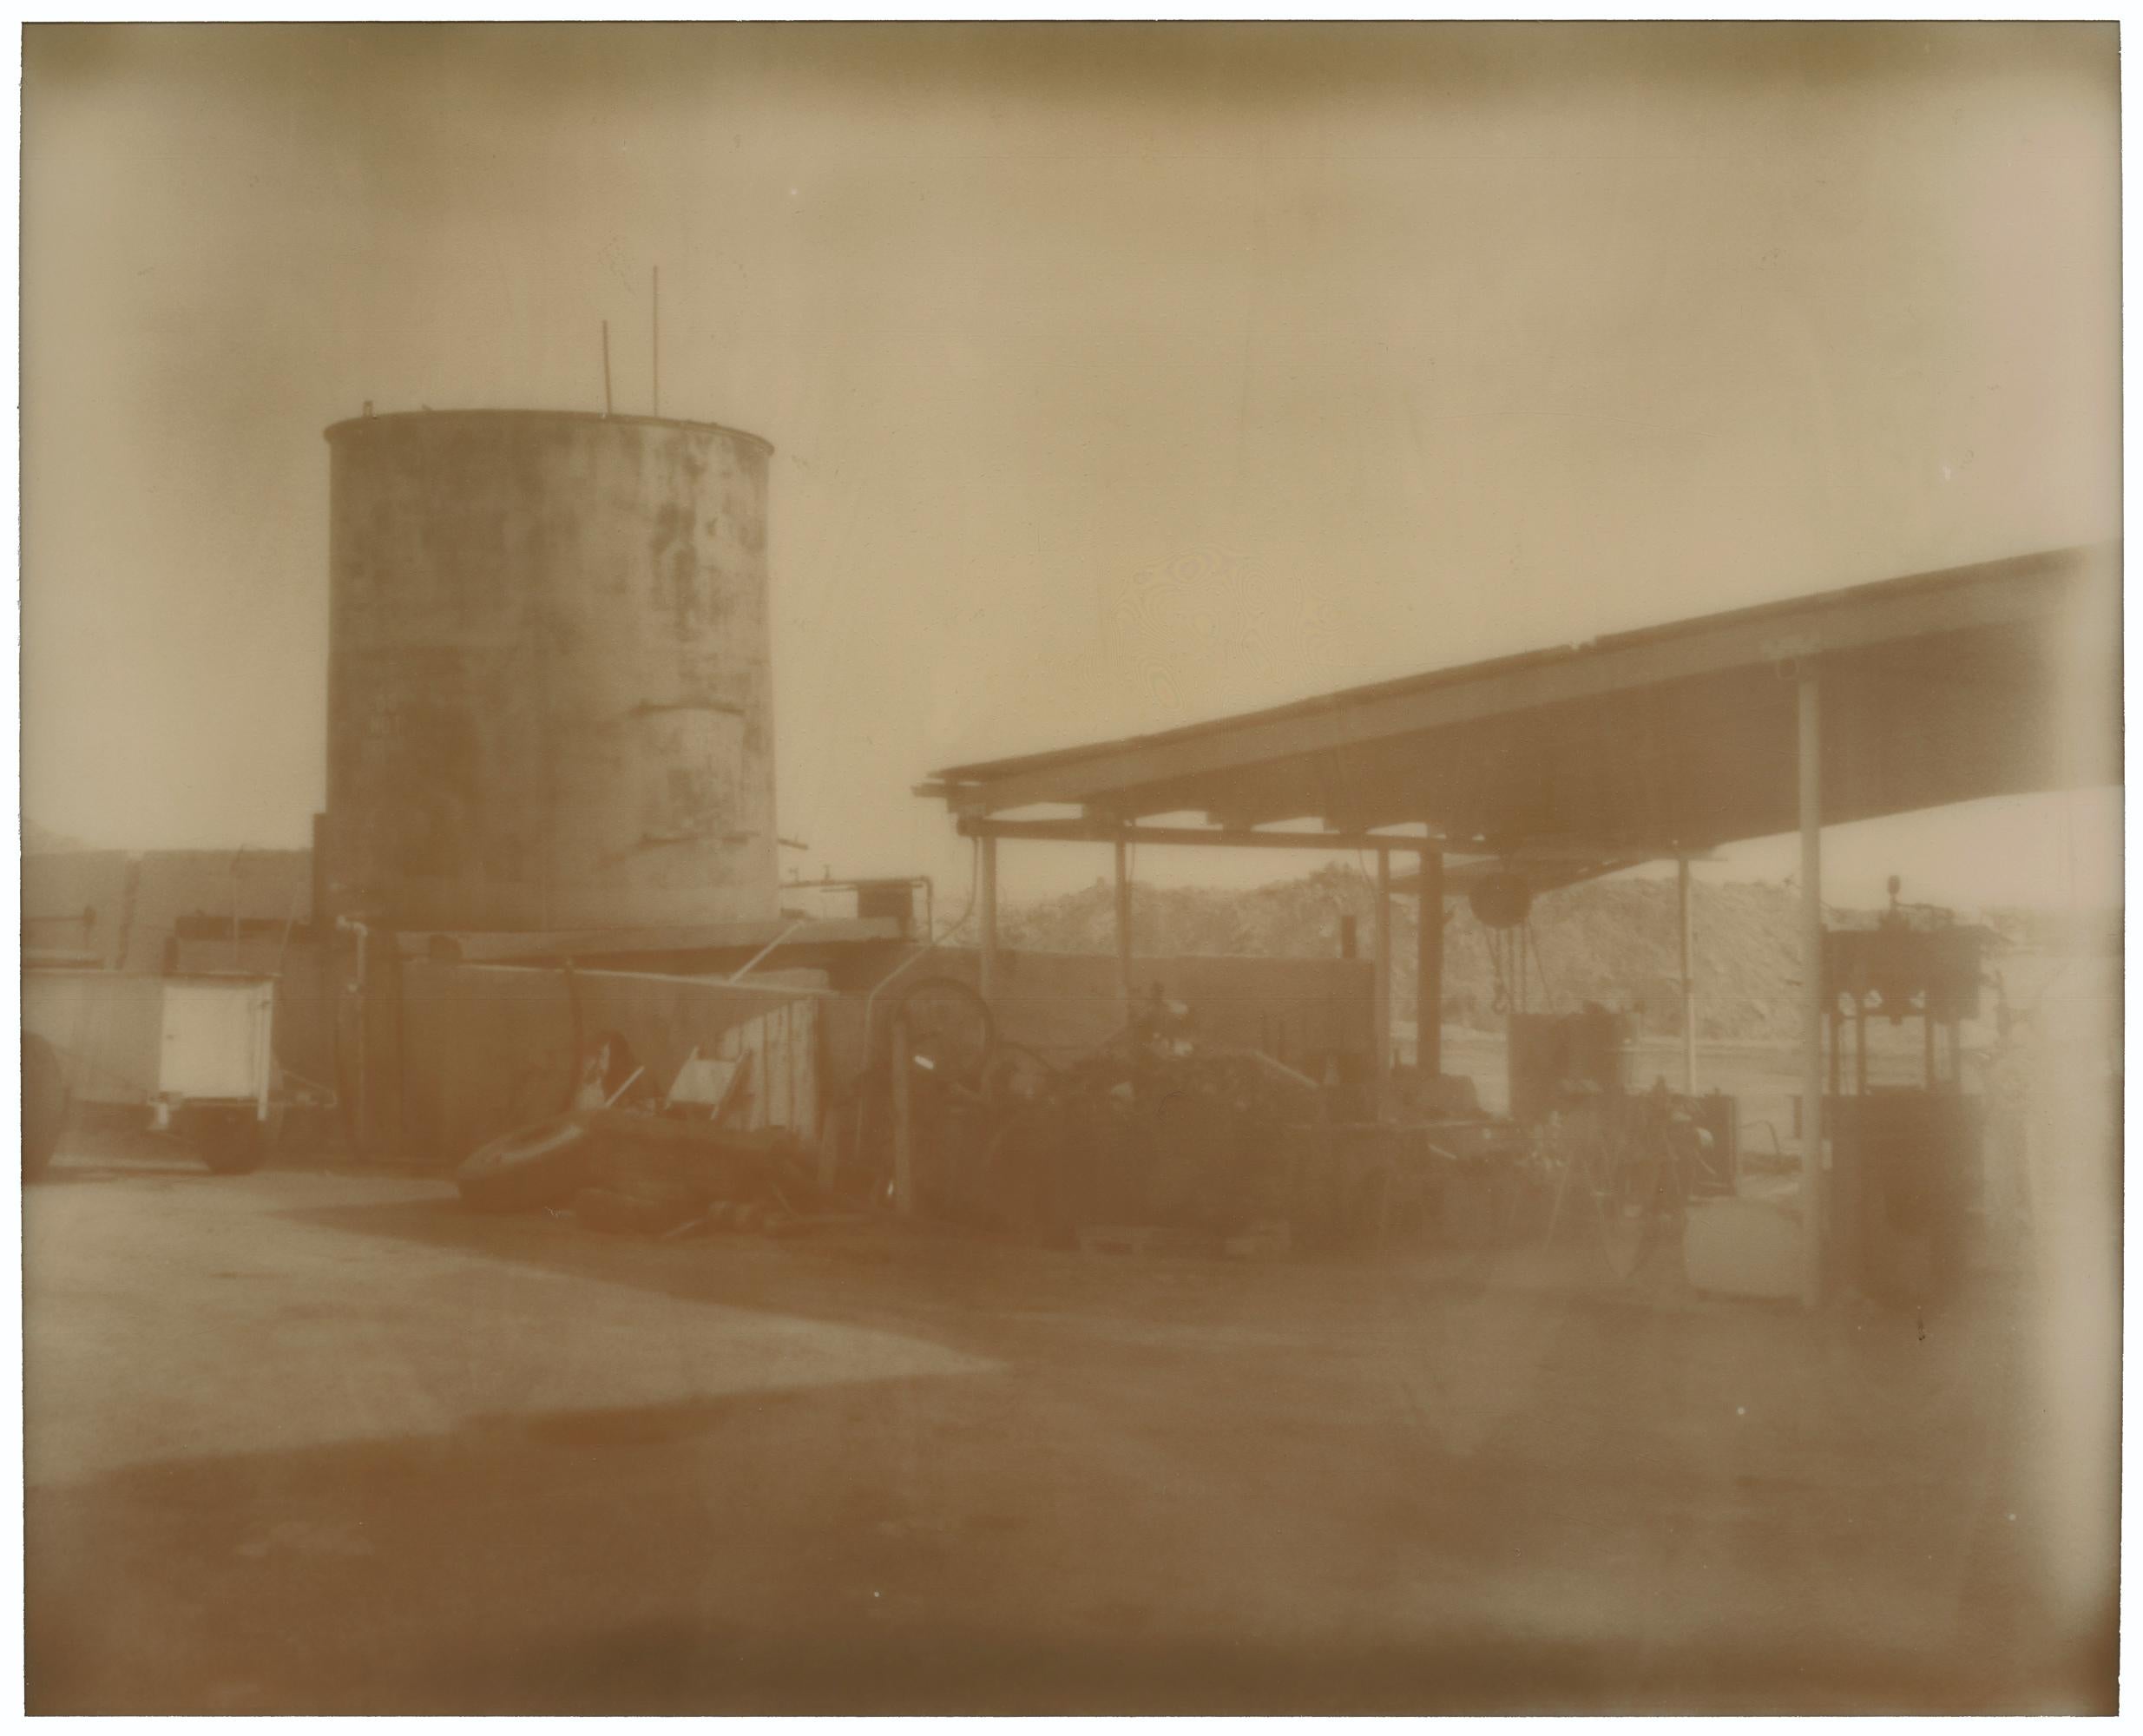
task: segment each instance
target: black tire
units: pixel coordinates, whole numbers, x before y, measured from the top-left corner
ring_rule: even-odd
[[[50,1043],[39,1036],[25,1035],[23,1040],[23,1112],[22,1175],[26,1181],[43,1175],[55,1157],[69,1116],[72,1101],[63,1062]]]
[[[583,1120],[569,1115],[535,1124],[493,1140],[474,1154],[457,1171],[456,1182],[463,1204],[475,1210],[494,1213],[529,1211],[562,1201],[588,1185],[591,1152],[588,1128]]]
[[[198,1155],[211,1172],[221,1175],[244,1174],[257,1169],[266,1154],[261,1121],[253,1108],[204,1110],[194,1118],[190,1137]]]

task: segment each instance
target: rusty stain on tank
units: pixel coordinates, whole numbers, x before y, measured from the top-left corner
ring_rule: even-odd
[[[328,428],[331,458],[331,628],[327,852],[341,907],[400,926],[495,930],[769,919],[778,912],[766,528],[769,445],[758,437],[712,424],[561,412],[467,411],[374,416]]]

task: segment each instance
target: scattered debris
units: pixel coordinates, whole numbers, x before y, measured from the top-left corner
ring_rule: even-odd
[[[819,1210],[831,1203],[802,1166],[800,1146],[779,1130],[743,1131],[723,1124],[738,1105],[752,1056],[712,1060],[693,1050],[663,1098],[617,1105],[644,1072],[614,1040],[604,1039],[580,1071],[575,1110],[491,1141],[466,1161],[455,1177],[461,1198],[470,1208],[495,1213],[543,1210],[603,1233],[680,1240],[720,1232],[792,1234],[855,1219],[855,1214]]]

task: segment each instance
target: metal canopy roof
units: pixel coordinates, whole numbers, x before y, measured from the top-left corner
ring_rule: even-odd
[[[1410,842],[1377,828],[1424,825],[1456,853],[1531,853],[1545,882],[1795,829],[1795,681],[1798,660],[1818,659],[1824,689],[1823,821],[1829,825],[1998,795],[2119,783],[2119,544],[2050,551],[1838,590],[1366,687],[1162,733],[945,769],[917,792],[943,799],[968,831],[1016,835],[1021,827],[987,818],[1040,804],[1074,804],[1083,814],[1055,834],[1108,838],[1147,816],[1203,812],[1216,825],[1212,843],[1245,842],[1245,828],[1316,817],[1342,846]],[[1567,876],[1540,854],[1569,852]]]

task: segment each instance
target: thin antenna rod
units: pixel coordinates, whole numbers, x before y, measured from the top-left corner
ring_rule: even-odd
[[[660,417],[660,331],[659,311],[659,266],[653,267],[651,291],[652,365],[651,368],[654,405],[653,415]]]
[[[610,361],[608,322],[605,320],[601,323],[602,342],[602,364],[606,419],[612,415],[612,390]]]

